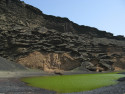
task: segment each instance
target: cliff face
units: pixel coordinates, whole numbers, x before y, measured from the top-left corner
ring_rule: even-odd
[[[18,0],[12,0],[8,2],[7,1],[9,0],[1,0],[0,3],[0,56],[16,62],[24,65],[31,68],[38,68],[46,71],[61,70],[72,70],[77,68],[78,70],[89,71],[101,71],[118,70],[125,69],[124,56],[125,58],[125,38],[122,36],[113,36],[113,34],[105,32],[106,31],[99,31],[98,29],[86,26],[80,26],[74,23],[66,18],[55,17],[53,16],[43,14],[40,10],[24,3]]]

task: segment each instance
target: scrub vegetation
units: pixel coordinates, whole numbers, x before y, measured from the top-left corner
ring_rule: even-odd
[[[28,85],[32,86],[46,89],[55,91],[59,93],[66,93],[75,92],[86,91],[91,90],[102,87],[112,85],[117,84],[117,81],[116,80],[122,77],[123,77],[125,76],[121,74],[111,73],[101,73],[103,74],[99,73],[101,74],[87,74],[71,75],[55,76],[46,76],[36,77],[22,78],[21,80],[24,82],[28,83]]]

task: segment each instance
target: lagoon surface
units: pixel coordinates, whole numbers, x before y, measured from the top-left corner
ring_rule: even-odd
[[[46,89],[55,91],[59,93],[67,93],[76,92],[87,91],[102,87],[111,85],[116,84],[117,84],[117,79],[118,79],[125,76],[125,75],[114,73],[101,73],[99,74],[84,74],[70,75],[54,76],[49,76],[33,77],[23,78],[21,79],[22,81],[27,83],[30,86],[32,86]]]

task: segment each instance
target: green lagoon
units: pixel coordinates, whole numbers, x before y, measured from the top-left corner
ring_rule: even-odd
[[[21,80],[24,82],[28,83],[29,86],[32,86],[46,89],[55,91],[59,93],[65,93],[78,92],[91,90],[102,87],[111,85],[119,83],[117,82],[117,78],[118,79],[122,77],[125,77],[125,75],[114,73],[102,73],[98,74],[85,74],[71,75],[55,76],[46,76],[36,77],[22,78]]]

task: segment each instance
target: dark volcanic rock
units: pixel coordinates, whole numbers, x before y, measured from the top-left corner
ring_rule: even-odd
[[[83,70],[100,71],[116,70],[125,69],[125,46],[125,38],[122,36],[112,36],[114,35],[105,31],[101,31],[95,28],[86,26],[80,26],[66,18],[57,17],[43,14],[40,10],[32,6],[25,4],[25,3],[18,0],[11,0],[11,2],[5,0],[1,0],[0,3],[0,56],[16,62],[20,62],[18,61],[21,60],[27,64],[23,64],[30,66],[28,67],[44,69],[43,66],[44,62],[50,64],[47,64],[47,68],[53,69],[70,70],[74,69],[78,67]],[[40,65],[32,64],[31,63],[27,61],[31,54],[34,58],[35,56],[34,52],[39,52],[41,56],[44,55],[46,60],[38,61],[42,62]],[[51,61],[56,61],[56,63],[55,64]],[[56,56],[52,56],[55,52]],[[45,61],[47,60],[52,60],[50,61]],[[49,58],[52,57],[51,59]],[[37,59],[40,60],[42,59]],[[30,64],[32,65],[27,65]]]

